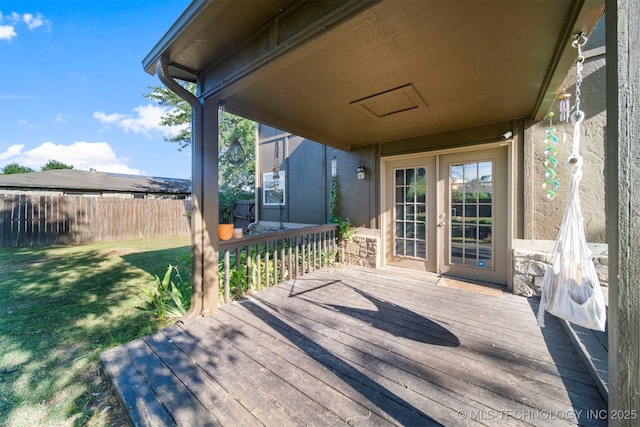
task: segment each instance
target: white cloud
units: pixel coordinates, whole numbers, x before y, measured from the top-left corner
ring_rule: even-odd
[[[155,133],[159,133],[165,135],[172,135],[177,130],[161,125],[161,118],[171,110],[167,107],[163,107],[151,104],[146,105],[133,108],[134,114],[127,115],[118,113],[107,114],[100,111],[93,113],[93,117],[107,124],[115,124],[127,132],[137,133],[142,134],[147,136],[151,136]]]
[[[57,114],[54,120],[55,122],[60,123],[66,123],[67,121],[70,117],[69,115],[59,114]]]
[[[150,104],[145,105],[147,106],[140,106],[133,109],[137,114],[136,116],[123,119],[119,125],[127,131],[130,131],[136,133],[147,133],[150,131],[157,131],[164,132],[164,128],[161,124],[162,115],[166,114],[167,109],[166,108]]]
[[[17,34],[14,27],[10,25],[0,25],[0,40],[10,40],[15,37],[17,36]]]
[[[14,144],[16,145],[12,145],[4,152],[0,152],[0,160],[9,159],[18,156],[21,152],[24,147],[24,145]]]
[[[25,13],[22,18],[24,23],[28,26],[29,30],[31,30],[39,27],[44,25],[45,21],[42,15],[38,13],[36,16],[33,15],[29,13]]]
[[[19,24],[26,24],[28,30],[33,30],[43,26],[50,28],[52,22],[45,18],[39,13],[35,15],[31,13],[20,14],[16,12],[12,12],[9,16],[5,16],[0,13],[0,23],[6,21],[6,25],[0,25],[0,40],[10,40],[18,35],[16,31],[16,26]]]
[[[21,119],[16,123],[20,126],[30,128],[34,128],[38,127],[38,124],[36,123],[31,123],[26,120],[22,119]]]
[[[27,166],[37,171],[50,160],[56,160],[66,164],[74,166],[74,169],[83,170],[95,169],[99,171],[133,174],[145,174],[140,170],[127,166],[128,159],[118,157],[110,145],[105,142],[91,142],[79,141],[69,145],[55,144],[51,142],[46,142],[35,148],[23,151],[25,145],[13,145],[3,153],[0,153],[0,168],[7,164],[15,162],[21,165]]]
[[[116,113],[110,114],[109,115],[104,113],[104,112],[99,111],[93,113],[93,118],[97,119],[102,122],[107,124],[116,123],[120,121],[125,118],[126,118],[126,116],[121,114]]]

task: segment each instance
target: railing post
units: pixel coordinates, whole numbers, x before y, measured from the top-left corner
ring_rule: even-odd
[[[312,236],[313,260],[313,270],[317,269],[317,235],[315,232]]]
[[[261,273],[262,267],[261,269],[262,262],[261,247],[261,243],[256,244],[256,273],[257,271],[256,278],[256,290],[261,288],[262,281]]]
[[[304,236],[301,236],[301,242],[300,246],[301,254],[300,253],[301,259],[301,268],[300,275],[304,275],[306,271],[306,240]]]
[[[273,251],[273,261],[274,281],[274,285],[278,283],[279,283],[278,266],[278,240],[276,240],[272,243],[274,244]]]
[[[230,255],[229,250],[225,250],[224,253],[224,295],[225,303],[230,303],[230,288],[229,284],[230,282],[229,278],[230,270]]]
[[[297,236],[295,239],[295,274],[294,272],[296,279],[299,275],[299,268],[300,252],[299,239]]]
[[[251,273],[252,257],[253,259],[252,250],[252,245],[248,245],[246,248],[247,252],[246,262],[247,262],[246,270],[247,290],[248,294],[253,292],[253,278]]]
[[[265,269],[265,287],[268,288],[270,287],[269,269],[270,255],[270,242],[266,241],[268,242],[265,242],[265,263],[264,261]]]
[[[238,246],[236,249],[236,263],[235,269],[236,267],[236,272],[239,272],[241,267],[241,261],[242,247]],[[242,283],[237,283],[237,286],[241,288],[242,287]],[[236,274],[236,281],[239,277],[238,273]]]
[[[321,236],[321,265],[322,267],[326,266],[327,262],[327,256],[326,243],[327,233],[322,231]]]
[[[309,273],[313,271],[311,261],[311,242],[312,238],[310,234],[307,237],[307,273]]]
[[[291,239],[287,239],[287,276],[288,280],[292,280],[291,273]],[[283,254],[284,252],[284,248],[282,248]],[[283,267],[284,269],[284,264]]]

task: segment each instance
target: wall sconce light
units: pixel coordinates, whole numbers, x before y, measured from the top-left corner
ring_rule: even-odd
[[[356,171],[357,179],[360,180],[364,180],[366,175],[366,172],[364,166],[361,165],[357,167]]]

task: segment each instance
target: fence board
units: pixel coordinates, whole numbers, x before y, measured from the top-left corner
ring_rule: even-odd
[[[190,221],[187,213],[191,208],[189,200],[155,199],[100,198],[76,196],[12,194],[0,194],[0,247],[39,246],[54,244],[75,244],[143,238],[178,236],[186,236],[190,234]]]

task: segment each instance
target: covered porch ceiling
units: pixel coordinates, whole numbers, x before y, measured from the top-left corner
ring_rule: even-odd
[[[577,52],[571,46],[571,36],[579,32],[590,33],[605,8],[602,0],[448,0],[252,1],[216,0],[193,2],[143,61],[144,68],[153,75],[158,59],[163,58],[174,78],[199,82],[200,98],[216,102],[223,98],[228,111],[346,151],[355,147],[443,132],[525,117],[542,120],[560,90]]]

